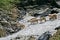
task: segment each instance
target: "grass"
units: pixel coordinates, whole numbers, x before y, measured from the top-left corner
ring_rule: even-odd
[[[58,30],[57,31],[51,38],[48,39],[51,40],[60,40],[60,29]]]

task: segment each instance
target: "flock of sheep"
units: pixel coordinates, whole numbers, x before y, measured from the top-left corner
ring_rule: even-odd
[[[44,19],[45,23],[47,21],[46,18],[47,17],[40,17],[40,19],[34,18],[32,18],[26,22],[30,22],[31,24],[38,23],[38,21],[42,22]],[[50,14],[48,15],[49,19],[49,20],[53,20],[57,19],[57,14],[55,12],[54,14]],[[33,36],[31,36],[27,39],[30,40],[34,40],[37,39]],[[23,26],[22,29],[26,26],[23,24],[20,25],[18,22],[17,26]],[[21,37],[17,37],[13,39],[10,40],[12,40],[21,39],[19,38]],[[25,39],[24,38],[24,40],[25,40]]]
[[[46,17],[40,17],[39,19],[35,18],[33,18],[27,21],[30,22],[32,23],[30,24],[37,23],[38,23],[39,20],[41,24],[44,20],[44,22],[48,21],[46,19]],[[49,19],[49,20],[53,20],[57,19],[57,14],[55,12],[54,14],[50,14],[48,15]]]
[[[47,21],[46,17],[40,17],[38,20],[35,16],[34,18],[32,18],[26,22],[30,22],[32,24],[39,23],[37,22],[42,23],[44,22],[42,21],[46,22]],[[49,20],[53,20],[57,19],[57,14],[55,12],[54,14],[50,14],[48,15],[49,19]],[[21,27],[22,30],[23,28],[24,30],[25,26],[24,24],[20,24],[22,25],[19,24],[21,23],[17,24],[18,27],[20,25]]]

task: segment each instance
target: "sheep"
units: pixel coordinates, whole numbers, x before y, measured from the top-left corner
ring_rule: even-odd
[[[53,15],[54,19],[57,19],[57,14],[55,12]]]
[[[38,23],[38,19],[37,18],[33,18],[27,21],[32,23],[30,24],[37,23]]]
[[[46,18],[44,17],[39,18],[41,19],[37,19],[42,23],[43,21],[46,22]]]
[[[53,14],[49,14],[49,20],[53,20],[57,19],[57,14],[55,13]]]

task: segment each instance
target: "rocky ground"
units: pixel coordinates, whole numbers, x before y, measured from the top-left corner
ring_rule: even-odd
[[[46,8],[49,8],[49,6],[46,5],[43,5],[39,7],[39,6],[35,5],[35,6],[27,6],[27,7],[25,7],[26,8],[26,10],[23,9],[21,8],[18,9],[17,7],[15,7],[10,10],[11,11],[3,10],[3,9],[0,9],[0,29],[3,30],[3,31],[0,32],[3,33],[4,30],[4,36],[10,35],[19,31],[19,30],[22,30],[25,26],[19,23],[19,21],[24,18],[25,15],[26,15],[26,13],[29,13],[29,15],[34,16],[34,14],[38,14],[39,12],[41,12],[42,9],[42,12],[43,12],[43,10],[45,10]],[[49,12],[47,12],[48,10],[42,14],[46,13],[46,12],[49,13]],[[2,37],[3,34],[0,35]],[[51,10],[50,10],[51,13]],[[33,8],[33,9],[32,8]]]
[[[0,9],[0,32],[1,33],[0,36],[4,35],[6,36],[16,32],[18,31],[21,30],[22,25],[18,21],[21,18],[22,19],[22,17],[20,16],[20,14],[19,14],[18,9],[16,8],[11,9],[11,11],[3,10],[3,9]],[[4,34],[1,34],[4,33]],[[1,30],[2,30],[2,31]],[[3,32],[4,31],[4,32]]]

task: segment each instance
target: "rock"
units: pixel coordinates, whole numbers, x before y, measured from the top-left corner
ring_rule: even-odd
[[[0,21],[1,25],[5,27],[10,26],[10,23],[5,21]]]
[[[20,14],[18,13],[18,9],[14,8],[13,7],[12,11],[8,11],[6,10],[0,9],[0,28],[5,29],[3,30],[7,30],[5,31],[7,36],[8,35],[9,35],[14,33],[20,30],[22,28],[17,27],[16,24],[17,22],[15,21],[18,21]]]

